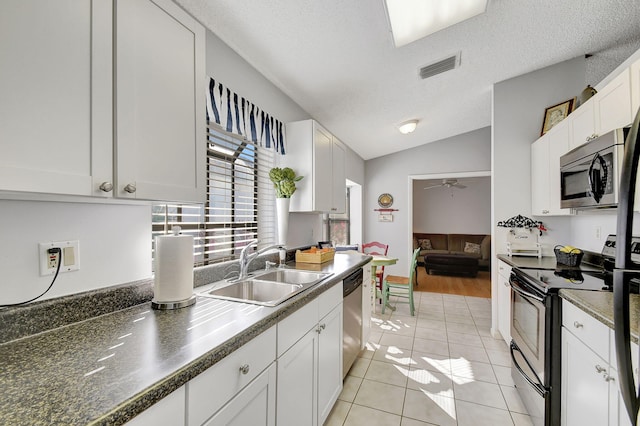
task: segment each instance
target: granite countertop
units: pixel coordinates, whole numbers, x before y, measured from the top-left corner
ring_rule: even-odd
[[[594,318],[613,329],[614,324],[613,317],[613,292],[563,289],[559,291],[561,297],[587,313]],[[631,341],[638,343],[639,329],[638,325],[640,308],[640,295],[630,294],[631,332]]]
[[[291,267],[333,273],[329,278],[276,307],[270,307],[199,297],[193,306],[176,310],[154,310],[148,302],[30,336],[0,344],[0,385],[4,391],[0,402],[0,423],[40,425],[64,424],[118,425],[124,423],[231,353],[255,337],[341,281],[350,271],[367,263],[370,257],[357,254],[337,253],[333,261],[321,265],[301,264],[287,264]]]

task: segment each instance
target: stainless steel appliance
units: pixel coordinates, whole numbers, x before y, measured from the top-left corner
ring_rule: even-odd
[[[637,280],[640,276],[640,264],[634,255],[640,252],[640,246],[634,242],[631,236],[633,227],[634,207],[640,150],[640,111],[638,111],[625,143],[624,158],[620,173],[620,182],[617,216],[617,239],[615,267],[613,275],[615,347],[619,375],[618,380],[621,393],[630,419],[632,424],[638,424],[638,414],[640,407],[640,387],[636,383],[633,375],[632,358],[630,343],[630,311],[629,296],[632,286],[632,282]]]
[[[361,267],[359,269],[343,279],[343,285],[343,378],[345,378],[361,349],[362,335],[362,296],[363,271]]]
[[[512,362],[512,376],[518,391],[530,415],[534,425],[560,426],[561,366],[561,304],[558,291],[563,288],[611,291],[612,274],[602,269],[605,259],[610,265],[615,244],[615,236],[609,236],[602,250],[602,255],[592,254],[597,260],[597,264],[589,266],[583,263],[583,270],[573,268],[550,270],[513,268],[510,280],[512,291],[511,303],[512,307],[511,330],[512,341],[510,347]]]
[[[567,153],[560,158],[561,204],[561,208],[595,208],[614,207],[618,204],[619,180],[623,157],[624,147],[624,139],[628,129],[616,129],[593,140]]]

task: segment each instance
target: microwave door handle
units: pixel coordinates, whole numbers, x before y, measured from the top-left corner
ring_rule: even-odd
[[[526,291],[521,288],[516,284],[514,282],[510,281],[510,285],[513,290],[517,293],[526,298],[530,298],[539,301],[539,302],[544,303],[544,298],[542,297]]]
[[[588,172],[589,186],[593,197],[596,202],[599,202],[604,194],[607,177],[607,168],[605,160],[600,154],[596,153],[591,161]],[[597,170],[595,167],[596,163],[600,166]]]
[[[510,348],[510,353],[513,364],[516,368],[519,373],[534,389],[540,396],[545,397],[550,392],[542,384],[541,380],[536,373],[534,369],[521,351],[513,341],[511,341]],[[514,351],[519,352],[532,373],[535,377],[536,382],[533,381],[523,370],[518,363],[515,357]]]

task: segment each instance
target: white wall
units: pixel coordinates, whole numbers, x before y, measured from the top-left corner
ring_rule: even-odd
[[[490,128],[485,128],[389,155],[365,161],[365,180],[363,213],[364,221],[364,241],[376,240],[389,244],[389,255],[399,258],[398,264],[386,268],[393,274],[405,276],[408,272],[409,262],[408,255],[411,250],[412,240],[412,224],[407,222],[413,194],[409,176],[416,175],[476,171],[489,171],[491,158],[490,143]],[[393,213],[394,222],[378,222],[378,213],[373,210],[379,207],[377,203],[378,196],[383,193],[390,193],[394,198],[393,208],[400,210]]]
[[[2,276],[0,283],[0,304],[18,303],[36,296],[47,288],[53,276],[39,276],[38,243],[69,240],[80,240],[80,270],[60,274],[52,288],[41,300],[151,277],[151,210],[149,206],[28,201],[0,200],[0,233],[2,240],[0,247],[0,269]]]
[[[425,190],[425,186],[434,185],[433,181],[427,181],[413,180],[413,232],[430,233],[454,233],[477,234],[491,234],[491,181],[490,176],[468,180],[461,179],[460,183],[466,185],[465,189],[438,187]]]

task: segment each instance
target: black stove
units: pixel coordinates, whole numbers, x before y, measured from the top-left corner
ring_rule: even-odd
[[[543,294],[554,293],[562,289],[569,289],[599,291],[613,291],[613,276],[612,271],[615,263],[616,235],[609,235],[603,246],[601,254],[593,253],[590,259],[591,263],[583,263],[582,267],[569,267],[558,264],[555,270],[514,268],[511,272]],[[640,237],[632,237],[632,260],[640,263]],[[638,293],[639,281],[631,280],[632,292]]]
[[[556,292],[561,289],[569,289],[603,291],[613,291],[612,283],[613,277],[611,272],[603,271],[590,271],[588,272],[573,268],[567,269],[558,268],[555,270],[531,269],[521,269],[514,268],[513,273],[521,279],[527,281],[537,289],[543,293]]]

